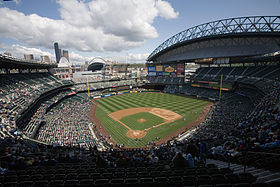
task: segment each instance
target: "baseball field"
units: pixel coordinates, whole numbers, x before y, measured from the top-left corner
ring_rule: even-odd
[[[158,142],[162,140],[165,140],[195,125],[204,120],[205,116],[209,110],[211,103],[207,101],[197,99],[174,95],[159,93],[136,93],[132,94],[128,94],[113,96],[95,100],[96,105],[95,116],[102,125],[101,129],[108,134],[110,134],[114,142],[118,144],[122,144],[126,147],[143,147],[147,145],[147,143],[154,141]]]

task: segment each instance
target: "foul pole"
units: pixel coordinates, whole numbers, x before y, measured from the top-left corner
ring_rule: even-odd
[[[221,98],[222,88],[223,74],[221,74],[220,87],[219,101]]]
[[[90,92],[89,87],[88,76],[87,78],[87,83],[88,93],[88,97],[90,97]]]

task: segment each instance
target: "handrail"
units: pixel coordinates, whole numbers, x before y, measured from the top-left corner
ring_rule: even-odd
[[[247,162],[248,154],[258,154],[267,155],[280,156],[280,154],[274,153],[259,152],[250,151],[246,151],[245,156],[244,163],[244,167],[243,171],[245,174],[246,170],[246,166]]]
[[[269,155],[280,156],[280,154],[276,153],[272,153],[260,152],[247,151],[247,153],[248,153],[252,154],[250,153],[255,154],[264,154]]]
[[[243,171],[245,174],[246,170],[248,154],[260,154],[267,155],[280,156],[280,154],[276,153],[259,152],[257,152],[251,151],[247,151],[243,153],[245,153],[245,158],[243,164],[244,168]],[[227,160],[228,166],[228,168],[230,168],[231,160],[231,156],[229,151],[226,151],[225,155],[223,155],[224,160]]]

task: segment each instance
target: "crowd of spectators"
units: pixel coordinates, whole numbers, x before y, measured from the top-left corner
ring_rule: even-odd
[[[265,148],[280,148],[280,123],[279,125],[280,117],[280,82],[276,80],[264,86],[266,95],[259,100],[257,104],[251,102],[247,98],[239,96],[233,97],[229,99],[220,101],[215,103],[212,108],[211,115],[204,123],[198,126],[199,130],[197,130],[192,137],[194,139],[207,139],[207,143],[209,144],[209,150],[212,155],[217,157],[221,156],[225,157],[229,156],[234,158],[240,156],[244,156],[244,151],[262,151],[266,150]]]
[[[100,89],[116,87],[123,86],[136,86],[137,84],[136,80],[134,79],[128,79],[128,80],[110,81],[105,81],[107,82],[102,81],[96,82],[89,82],[88,86],[86,82],[77,84],[75,85],[75,89],[78,91],[83,91],[88,90],[88,87],[91,90],[96,90]]]
[[[68,146],[61,145],[48,145],[40,144],[23,139],[19,136],[15,138],[7,138],[5,141],[5,145],[2,144],[1,149],[1,163],[0,168],[4,172],[10,169],[27,169],[28,167],[35,166],[54,165],[58,163],[69,163],[82,162],[95,164],[97,168],[108,167],[115,168],[138,167],[142,167],[154,165],[155,166],[160,165],[167,169],[174,167],[177,168],[183,168],[188,167],[193,168],[199,162],[198,157],[200,155],[199,148],[200,144],[189,144],[191,145],[183,144],[179,144],[173,141],[169,141],[168,146],[153,147],[149,149],[144,149],[140,148],[127,150],[118,150],[108,149],[102,152],[98,151],[96,146],[93,145],[86,147],[77,146],[77,144],[73,144]]]
[[[0,115],[1,113],[0,120],[0,137],[4,138],[7,136],[13,136],[13,132],[17,132],[16,130],[15,121],[19,114],[24,110],[37,98],[43,93],[47,91],[63,85],[59,80],[47,73],[28,73],[24,74],[13,74],[9,75],[3,74],[0,75]]]
[[[218,90],[207,88],[201,88],[195,87],[188,85],[166,85],[163,91],[167,93],[178,93],[190,96],[208,98],[214,99],[219,99],[219,97],[220,91]],[[234,95],[232,92],[224,91],[223,91],[221,96],[224,99],[228,98]]]
[[[91,132],[89,126],[92,126],[92,123],[88,116],[89,116],[89,111],[92,104],[90,100],[86,97],[78,95],[66,99],[54,107],[44,115],[45,124],[39,129],[37,139],[48,144],[55,144],[61,146],[76,146],[86,142],[91,142],[95,139]]]
[[[147,83],[156,84],[183,84],[184,82],[184,77],[179,77],[173,76],[175,77],[165,76],[147,76],[146,81],[147,79]]]
[[[58,93],[52,94],[49,96],[43,99],[34,106],[22,120],[18,122],[17,127],[19,127],[23,131],[25,135],[31,138],[34,138],[34,134],[35,135],[38,128],[44,117],[44,116],[50,106],[66,96],[68,94],[72,92],[70,89],[64,89],[66,90],[62,90]]]

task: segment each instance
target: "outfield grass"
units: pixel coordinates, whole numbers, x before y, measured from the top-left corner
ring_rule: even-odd
[[[110,134],[115,141],[119,144],[123,144],[128,147],[143,147],[149,142],[156,139],[156,137],[162,138],[193,121],[198,118],[204,107],[211,102],[196,99],[173,95],[168,94],[156,93],[139,93],[137,94],[129,94],[121,95],[99,99],[97,100],[98,104],[96,115]],[[111,113],[120,110],[128,108],[135,108],[137,107],[153,107],[165,109],[170,110],[177,113],[184,117],[178,120],[147,131],[147,135],[139,140],[131,139],[126,136],[128,129],[108,116]],[[157,124],[153,124],[152,126]]]
[[[164,122],[165,121],[161,118],[148,112],[143,112],[132,115],[123,117],[120,121],[127,125],[129,127],[134,130],[143,130],[149,128],[149,127],[157,125]],[[147,121],[140,123],[142,122],[138,122],[138,119],[144,119]]]

